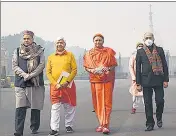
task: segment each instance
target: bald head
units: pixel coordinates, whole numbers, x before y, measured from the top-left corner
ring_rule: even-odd
[[[144,40],[145,40],[149,39],[154,40],[154,36],[153,33],[149,32],[146,32],[144,35]]]
[[[144,35],[144,40],[143,38],[145,45],[150,46],[153,44],[155,39],[154,40],[154,36],[153,33],[149,32],[146,32]]]

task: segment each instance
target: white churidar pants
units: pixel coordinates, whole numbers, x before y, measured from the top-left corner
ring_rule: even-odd
[[[52,130],[59,131],[60,117],[60,112],[62,104],[64,108],[65,122],[65,127],[71,126],[70,127],[74,126],[73,125],[73,122],[75,114],[75,106],[71,106],[70,104],[65,103],[61,104],[63,103],[56,103],[52,105],[51,112],[51,119],[50,126]]]

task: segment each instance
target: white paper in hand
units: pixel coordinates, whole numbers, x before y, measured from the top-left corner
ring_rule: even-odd
[[[57,83],[61,84],[60,85],[66,82],[68,77],[68,76],[71,74],[65,71],[63,71],[60,76],[58,80],[57,79]],[[71,88],[72,86],[73,81],[71,81],[68,86],[68,88]]]

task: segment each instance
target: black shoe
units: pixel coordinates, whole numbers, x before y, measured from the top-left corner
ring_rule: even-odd
[[[49,134],[48,136],[58,136],[59,134],[59,132],[57,131],[52,130]]]
[[[14,133],[14,136],[24,136],[18,133]]]
[[[146,127],[148,128],[145,129],[145,131],[152,131],[154,127],[155,126],[150,125]]]
[[[36,130],[32,130],[31,134],[38,134],[38,131]]]
[[[95,112],[95,110],[92,110],[92,112]]]
[[[163,125],[163,124],[162,120],[158,121],[157,120],[157,125],[160,129]]]
[[[73,127],[68,126],[67,128],[66,126],[66,132],[69,133],[73,133],[74,132],[72,128]]]

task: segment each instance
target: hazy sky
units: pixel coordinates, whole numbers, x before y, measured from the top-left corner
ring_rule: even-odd
[[[110,3],[92,2],[64,2],[51,3],[33,2],[28,3],[26,2],[15,2],[11,3],[10,2],[6,3],[1,3],[1,35],[6,35],[10,34],[19,33],[25,29],[32,30],[36,35],[41,37],[45,40],[53,41],[58,37],[63,36],[67,41],[67,46],[78,46],[89,49],[93,46],[92,38],[94,34],[99,32],[103,34],[105,38],[105,45],[113,48],[117,53],[121,52],[122,56],[128,56],[134,51],[136,43],[142,40],[144,33],[149,30],[149,4],[152,4],[153,17],[153,21],[155,34],[156,43],[163,45],[164,49],[170,50],[170,55],[176,55],[176,43],[174,40],[176,36],[176,2],[171,3],[161,2],[154,3],[140,2],[135,2],[131,3],[125,2],[121,3],[117,2]]]

